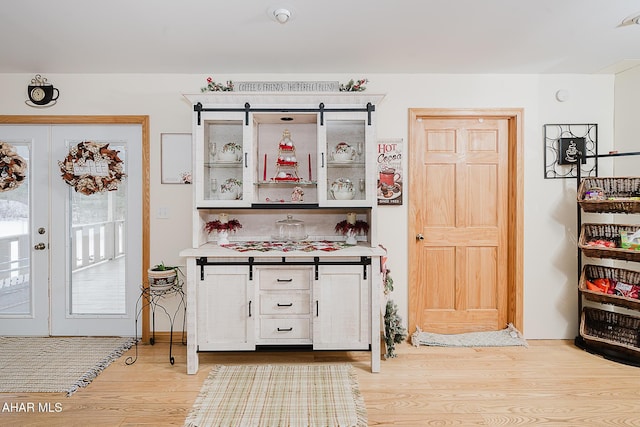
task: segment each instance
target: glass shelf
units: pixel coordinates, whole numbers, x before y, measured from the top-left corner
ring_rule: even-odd
[[[205,166],[209,168],[237,168],[242,166],[242,162],[241,161],[233,162],[214,161],[214,162],[205,163]]]
[[[276,187],[281,186],[290,187],[294,186],[309,187],[313,187],[317,185],[317,181],[282,181],[278,182],[274,181],[263,181],[253,184],[260,187],[267,187],[272,186]]]

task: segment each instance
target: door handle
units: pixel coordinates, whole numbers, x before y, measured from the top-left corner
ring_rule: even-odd
[[[34,247],[35,250],[44,250],[46,247],[45,243],[41,242],[37,244]]]
[[[424,235],[420,233],[416,235],[416,240],[419,241],[425,240],[424,239]]]

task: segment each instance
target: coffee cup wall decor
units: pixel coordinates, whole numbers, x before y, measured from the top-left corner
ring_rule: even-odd
[[[47,83],[47,79],[38,74],[31,81],[27,88],[28,98],[29,98],[25,103],[33,107],[42,107],[55,105],[56,102],[59,96],[59,90],[52,85]]]

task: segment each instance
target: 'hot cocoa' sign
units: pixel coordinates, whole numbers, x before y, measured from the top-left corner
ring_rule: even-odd
[[[376,158],[377,164],[377,193],[378,205],[402,205],[403,184],[402,167],[402,139],[392,139],[390,140],[379,140],[377,144]]]

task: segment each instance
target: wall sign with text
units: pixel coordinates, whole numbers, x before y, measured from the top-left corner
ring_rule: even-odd
[[[378,205],[402,205],[403,201],[403,182],[402,159],[402,153],[403,143],[402,139],[389,139],[387,140],[379,140],[376,147],[377,179],[377,195]]]

